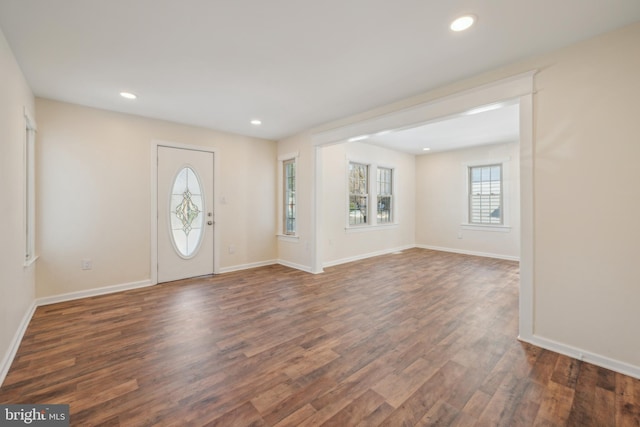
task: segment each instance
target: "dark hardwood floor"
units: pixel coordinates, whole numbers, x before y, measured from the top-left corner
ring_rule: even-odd
[[[207,425],[230,426],[409,426],[418,425],[471,426],[640,426],[640,381],[517,341],[518,263],[415,249],[396,255],[388,255],[326,269],[324,274],[312,275],[279,266],[275,266],[182,281],[38,308],[0,392],[0,403],[70,403],[72,426],[198,426]]]

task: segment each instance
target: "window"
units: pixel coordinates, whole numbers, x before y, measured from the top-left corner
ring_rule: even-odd
[[[25,180],[24,182],[25,188],[25,265],[29,265],[36,259],[35,250],[35,138],[36,130],[35,121],[25,112],[25,136],[24,155],[25,163],[24,167],[25,173]]]
[[[283,217],[284,221],[283,226],[283,234],[288,235],[295,235],[296,231],[296,164],[295,159],[290,159],[283,162],[283,177],[284,187],[283,192],[284,196]]]
[[[369,191],[368,184],[368,180],[369,166],[364,164],[349,162],[349,225],[358,225],[367,224],[368,205],[368,195]]]
[[[388,223],[392,222],[392,217],[393,169],[378,167],[377,170],[377,223]]]
[[[494,165],[474,166],[468,168],[469,174],[469,224],[501,225],[504,223],[503,216],[502,175],[502,164],[492,164]]]
[[[297,192],[298,152],[294,153],[289,153],[278,156],[277,193],[278,200],[277,207],[277,235],[279,240],[293,242],[298,242],[297,227]]]

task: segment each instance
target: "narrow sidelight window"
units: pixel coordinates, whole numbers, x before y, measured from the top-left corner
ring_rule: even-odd
[[[296,164],[295,159],[290,159],[283,162],[284,202],[283,213],[284,211],[283,220],[284,218],[283,229],[283,233],[286,235],[296,235]]]
[[[393,169],[378,167],[377,170],[377,223],[388,223],[392,222],[393,184]]]
[[[368,224],[368,194],[369,196],[368,182],[369,166],[364,164],[349,162],[349,225],[359,225]]]

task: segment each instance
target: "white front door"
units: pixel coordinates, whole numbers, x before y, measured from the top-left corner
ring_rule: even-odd
[[[214,219],[213,215],[214,153],[204,151],[158,146],[157,189],[157,211],[158,215],[157,230],[158,251],[157,255],[158,283],[205,275],[214,274]]]

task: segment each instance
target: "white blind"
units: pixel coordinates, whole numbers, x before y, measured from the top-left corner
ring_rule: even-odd
[[[474,224],[503,224],[503,218],[502,173],[502,164],[495,164],[493,165],[486,165],[469,167],[469,223]]]

